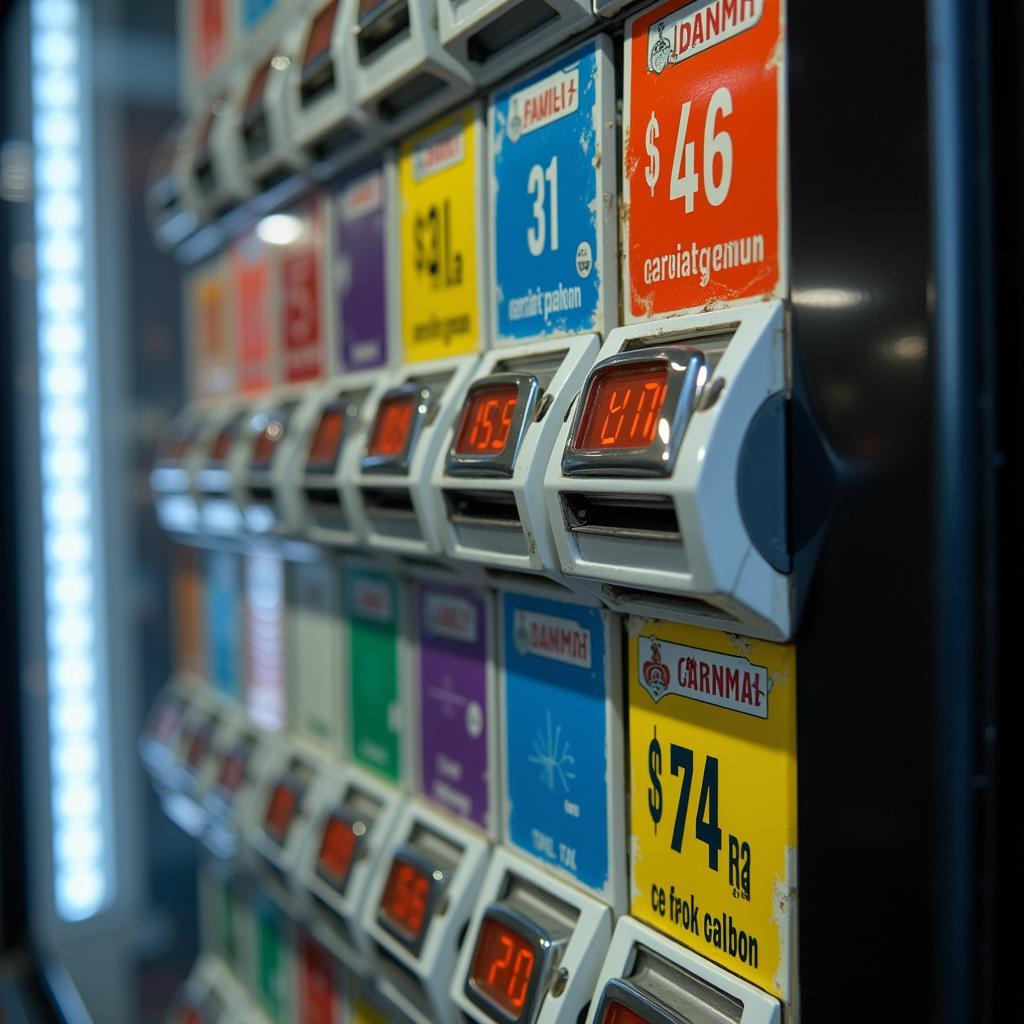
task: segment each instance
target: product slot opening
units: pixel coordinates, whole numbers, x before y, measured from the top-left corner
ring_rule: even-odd
[[[613,535],[618,537],[644,540],[681,541],[682,536],[672,498],[664,496],[635,494],[627,495],[564,492],[561,497],[565,524],[569,530],[578,534]]]
[[[448,490],[444,492],[450,518],[453,523],[485,521],[490,524],[519,528],[521,523],[518,507],[513,493],[504,491],[489,491]]]

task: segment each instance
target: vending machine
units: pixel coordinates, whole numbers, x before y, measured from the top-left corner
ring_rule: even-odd
[[[875,818],[861,787],[913,788],[893,759],[903,682],[925,585],[884,525],[920,513],[919,479],[903,473],[920,441],[893,438],[923,408],[895,378],[920,380],[925,310],[920,208],[868,202],[898,191],[861,178],[839,112],[849,89],[808,57],[827,37],[846,76],[854,71],[841,17],[799,0],[593,0],[367,0],[283,5],[261,29],[236,16],[226,72],[190,89],[188,110],[215,112],[179,142],[180,188],[154,227],[166,245],[187,234],[178,207],[226,234],[224,246],[190,271],[187,294],[192,386],[150,476],[161,525],[183,545],[183,608],[203,607],[204,656],[184,661],[154,710],[140,750],[171,815],[206,843],[203,950],[187,998],[220,1000],[209,1020],[238,1019],[241,1005],[271,1021],[395,1020],[447,1024],[783,1024],[841,1018],[882,976],[875,944],[900,961],[878,892],[880,832],[902,829],[904,810]],[[860,218],[888,218],[893,251],[880,261],[836,251]],[[905,323],[884,340],[876,308],[890,294]],[[838,988],[840,952],[864,967],[864,983]],[[884,128],[892,150],[919,167],[905,140]],[[863,409],[878,402],[885,432],[871,430]],[[897,841],[906,868],[913,843]]]

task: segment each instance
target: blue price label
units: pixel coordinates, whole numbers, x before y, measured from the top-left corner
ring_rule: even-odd
[[[615,273],[604,274],[608,224],[614,225],[614,212],[605,194],[612,193],[615,159],[611,144],[610,69],[606,40],[598,39],[569,53],[493,97],[489,109],[493,230],[492,264],[495,276],[495,337],[499,343],[602,330],[609,295],[615,296]]]
[[[242,673],[242,577],[240,557],[233,552],[213,550],[207,553],[206,577],[207,589],[207,646],[210,662],[209,668],[214,687],[229,697],[237,699],[240,695],[240,681]]]
[[[581,883],[601,893],[609,878],[608,785],[617,782],[609,777],[607,721],[608,681],[606,621],[601,610],[517,594],[503,595],[505,750],[507,787],[506,832],[510,841],[523,851],[567,873]]]
[[[242,10],[243,24],[244,29],[251,29],[267,15],[277,5],[277,0],[243,0]]]

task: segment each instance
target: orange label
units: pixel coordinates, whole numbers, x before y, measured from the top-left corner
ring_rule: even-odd
[[[204,674],[206,666],[204,642],[205,618],[203,584],[198,554],[195,550],[176,546],[173,550],[174,563],[173,572],[175,658],[175,665],[177,669],[200,675]]]
[[[273,384],[273,371],[270,330],[268,263],[266,250],[253,232],[234,245],[231,254],[235,316],[237,327],[239,389],[247,395],[267,390]]]
[[[633,18],[627,25],[625,41],[626,135],[624,150],[625,268],[628,319],[636,320],[778,293],[784,286],[780,237],[781,137],[780,87],[783,52],[780,0],[700,0],[689,4],[671,0]]]
[[[205,78],[215,71],[225,58],[227,49],[227,13],[225,0],[198,0],[196,52],[196,69],[201,79]]]
[[[230,339],[225,273],[226,264],[219,258],[194,272],[191,288],[192,315],[191,319],[194,391],[199,396],[222,395],[232,390],[234,383],[234,369]]]

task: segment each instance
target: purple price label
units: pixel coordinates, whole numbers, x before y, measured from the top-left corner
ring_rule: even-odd
[[[490,606],[479,592],[464,588],[421,583],[418,588],[419,644],[421,701],[421,762],[423,795],[459,816],[484,828],[489,826],[488,759],[489,725],[487,720],[488,650],[490,635]]]
[[[385,172],[382,164],[345,181],[339,188],[335,201],[335,300],[337,304],[338,344],[338,370],[353,371],[377,367],[385,364],[388,358],[387,331],[388,324],[385,241],[387,193]]]

